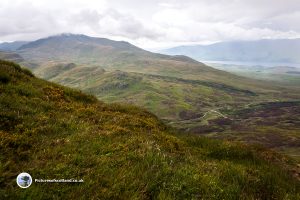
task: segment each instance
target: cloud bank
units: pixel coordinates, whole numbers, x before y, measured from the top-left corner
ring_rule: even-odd
[[[100,37],[107,37],[119,40],[126,40],[144,48],[160,48],[184,44],[200,44],[233,40],[246,40],[288,38],[300,38],[300,5],[298,0],[203,0],[187,0],[183,1],[175,0],[154,0],[150,1],[128,0],[55,0],[48,1],[32,0],[17,0],[13,2],[9,0],[0,0],[0,41],[33,40],[43,37],[64,32],[85,34]]]

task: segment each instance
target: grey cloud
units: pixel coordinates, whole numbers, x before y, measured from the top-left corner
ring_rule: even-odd
[[[49,34],[56,32],[53,30],[57,30],[58,26],[57,22],[54,16],[50,15],[46,15],[40,10],[31,4],[26,2],[14,5],[10,5],[6,7],[0,7],[0,38],[9,38],[11,35],[17,39],[23,35],[23,39],[32,39],[31,35],[32,36]]]
[[[15,0],[13,4],[10,0],[0,0],[0,41],[19,40],[30,40],[54,34],[65,32],[71,32],[103,37],[121,38],[123,40],[127,40],[143,47],[165,45],[169,44],[196,43],[204,43],[214,41],[236,40],[244,39],[249,40],[265,38],[287,38],[300,37],[300,26],[299,22],[300,14],[300,5],[299,0],[203,0],[155,0],[151,1],[129,0],[55,0],[48,1],[32,0]]]
[[[145,26],[138,20],[129,14],[125,14],[121,13],[114,9],[108,9],[101,13],[95,10],[84,10],[70,17],[70,23],[76,26],[80,24],[80,26],[87,26],[95,32],[105,34],[110,34],[114,36],[122,36],[127,37],[131,39],[144,38],[155,39],[163,35],[153,29],[149,28]]]

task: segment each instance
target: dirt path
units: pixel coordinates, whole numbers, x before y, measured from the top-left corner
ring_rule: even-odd
[[[214,110],[209,110],[211,111],[207,111],[202,117],[199,118],[204,118],[207,114],[212,112],[216,113],[224,118],[228,118],[228,117],[218,111]]]

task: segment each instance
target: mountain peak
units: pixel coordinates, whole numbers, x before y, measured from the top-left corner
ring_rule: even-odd
[[[67,33],[59,33],[61,34],[52,35],[45,38],[45,39],[49,38],[47,39],[52,38],[94,38],[83,34]]]
[[[52,46],[52,48],[58,47],[61,48],[68,48],[75,51],[79,49],[79,51],[82,46],[105,47],[110,47],[121,50],[128,50],[126,49],[135,50],[141,50],[141,49],[127,42],[123,41],[116,41],[105,38],[90,37],[90,36],[85,35],[81,34],[65,33],[61,33],[61,34],[54,35],[44,38],[39,39],[35,41],[30,42],[19,47],[18,50],[30,49],[34,48],[38,48],[42,47],[43,48],[47,47]],[[60,49],[56,49],[56,51],[58,50]]]

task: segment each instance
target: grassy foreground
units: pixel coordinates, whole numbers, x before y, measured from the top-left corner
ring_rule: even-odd
[[[13,63],[0,60],[0,199],[137,199],[300,199],[300,183],[293,175],[292,170],[295,170],[293,161],[276,153],[257,146],[249,146],[236,143],[219,141],[192,135],[180,134],[164,125],[156,116],[142,109],[128,105],[106,104],[100,102],[94,97],[72,89],[61,86],[36,78],[28,71]],[[30,173],[33,179],[83,179],[84,183],[33,183],[28,189],[22,189],[18,187],[15,180],[18,174],[24,171]]]

